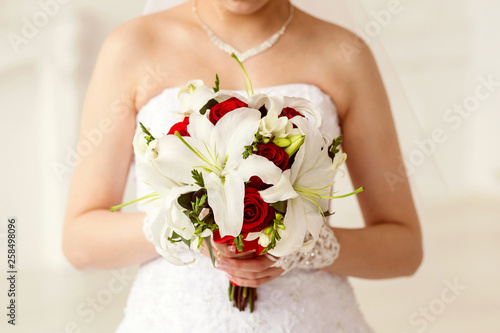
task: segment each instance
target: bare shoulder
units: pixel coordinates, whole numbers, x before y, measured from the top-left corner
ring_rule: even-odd
[[[160,75],[162,81],[167,77],[165,73],[169,70],[168,66],[173,66],[173,59],[178,58],[178,50],[181,42],[189,43],[189,29],[186,29],[186,24],[189,24],[188,16],[183,14],[186,10],[181,6],[165,11],[135,18],[117,27],[108,35],[103,44],[94,71],[94,81],[106,86],[112,85],[123,93],[134,97],[133,103],[137,108],[144,103],[137,99],[137,90],[152,73]],[[157,93],[153,90],[151,94]]]
[[[131,20],[119,26],[112,31],[106,39],[103,46],[103,51],[113,54],[112,56],[120,55],[117,60],[130,60],[134,61],[147,60],[147,56],[153,54],[153,52],[158,45],[167,46],[176,42],[183,35],[182,31],[183,12],[183,8],[175,7],[175,8],[157,13],[138,17]]]
[[[353,32],[343,27],[317,18],[301,11],[300,18],[304,27],[304,37],[312,50],[317,50],[313,56],[316,64],[320,64],[322,71],[322,76],[321,80],[324,88],[330,95],[338,107],[340,117],[344,116],[350,106],[357,87],[362,83],[378,81],[379,77],[378,68],[375,59],[371,50],[365,41]]]
[[[358,61],[365,62],[369,61],[372,56],[372,52],[366,42],[354,32],[336,24],[319,19],[302,11],[300,17],[301,23],[304,28],[305,35],[315,48],[320,49],[327,52],[320,52],[342,65],[347,65]]]

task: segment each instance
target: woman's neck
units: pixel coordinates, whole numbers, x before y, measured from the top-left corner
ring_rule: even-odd
[[[237,48],[243,51],[259,44],[281,28],[287,19],[290,13],[290,4],[288,0],[272,0],[264,4],[263,6],[248,14],[241,14],[238,10],[242,8],[230,8],[216,0],[197,0],[196,4],[199,16],[204,23],[212,29],[215,34],[222,39]]]

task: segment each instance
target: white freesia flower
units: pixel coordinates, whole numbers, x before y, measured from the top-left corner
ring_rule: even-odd
[[[259,128],[259,133],[264,137],[286,138],[293,133],[293,124],[289,121],[287,117],[280,117],[273,111],[268,111],[267,115],[262,118]]]
[[[345,173],[343,169],[340,169],[340,166],[345,162],[347,158],[347,154],[346,153],[342,153],[338,152],[340,153],[335,154],[333,161],[333,167],[340,173],[342,177],[346,174]]]
[[[258,244],[265,248],[271,243],[271,239],[268,234],[264,231],[261,231],[259,239]]]
[[[178,182],[188,184],[193,182],[191,171],[196,169],[202,172],[208,197],[208,203],[212,209],[222,237],[229,235],[236,237],[240,232],[243,224],[244,192],[245,182],[253,176],[259,176],[265,183],[273,185],[279,183],[281,191],[277,196],[281,201],[297,196],[288,181],[283,176],[280,169],[271,162],[262,156],[252,155],[244,160],[242,155],[245,146],[252,144],[260,122],[260,112],[254,109],[240,108],[225,115],[214,125],[204,116],[193,114],[190,119],[190,124],[187,128],[192,137],[164,136],[158,140],[158,156],[154,161],[155,167],[168,173],[168,177]]]
[[[178,95],[179,98],[185,94],[191,94],[198,88],[204,86],[204,82],[202,80],[196,79],[198,80],[192,80],[187,82],[185,85],[180,88]]]
[[[285,138],[290,135],[292,135],[293,125],[286,117],[279,117],[285,105],[284,102],[284,97],[280,94],[258,94],[250,97],[248,104],[250,108],[259,109],[264,105],[267,111],[267,115],[262,118],[259,128],[259,133],[265,137]]]

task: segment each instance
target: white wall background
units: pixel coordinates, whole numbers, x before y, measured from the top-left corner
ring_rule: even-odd
[[[498,255],[500,234],[500,134],[500,86],[454,128],[442,118],[455,103],[462,103],[473,95],[481,77],[492,76],[494,81],[500,82],[499,3],[492,0],[401,0],[402,11],[381,29],[372,46],[384,68],[389,68],[384,53],[388,55],[394,69],[388,69],[384,74],[390,93],[406,159],[422,150],[414,142],[431,136],[433,129],[442,128],[448,139],[438,145],[411,174],[424,229],[426,256],[423,266],[414,278],[385,281],[353,281],[362,307],[369,321],[378,332],[475,332],[498,332],[500,304]],[[10,215],[18,218],[19,289],[18,332],[112,332],[120,320],[134,268],[116,272],[76,272],[66,262],[60,251],[62,221],[71,173],[63,167],[72,165],[79,115],[85,91],[101,42],[113,28],[140,13],[145,1],[70,1],[52,8],[52,14],[44,24],[42,3],[56,3],[50,0],[3,0],[0,4],[0,94],[1,110],[0,219],[0,258],[6,258],[6,220]],[[375,20],[370,12],[386,9],[390,0],[363,0],[367,13],[347,1],[347,8],[358,12],[355,21],[345,21],[342,10],[337,11],[340,21],[364,31],[365,24]],[[360,220],[354,199],[346,199],[334,222],[339,225],[359,226]],[[440,301],[441,292],[455,279],[467,287],[450,304]],[[22,35],[26,20],[42,22],[39,28],[24,31],[25,41],[16,49],[9,41],[9,33]],[[0,305],[6,300],[6,280],[0,278]],[[121,282],[123,290],[115,294],[109,293],[109,282]],[[404,126],[409,120],[419,124],[417,133]],[[430,307],[431,317],[423,321],[421,312]],[[11,331],[2,312],[1,329]],[[319,4],[302,0],[308,9]],[[92,309],[93,299],[105,300]],[[6,259],[0,259],[3,272]]]

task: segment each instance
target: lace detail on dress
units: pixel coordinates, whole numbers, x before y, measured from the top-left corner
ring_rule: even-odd
[[[299,251],[284,257],[279,258],[273,267],[280,267],[284,270],[283,275],[295,268],[308,269],[318,269],[332,265],[333,263],[338,257],[340,249],[340,245],[337,240],[331,228],[324,224],[321,229],[318,239],[315,243],[313,248],[310,251],[304,252]],[[309,234],[305,241],[309,241],[313,238]]]

